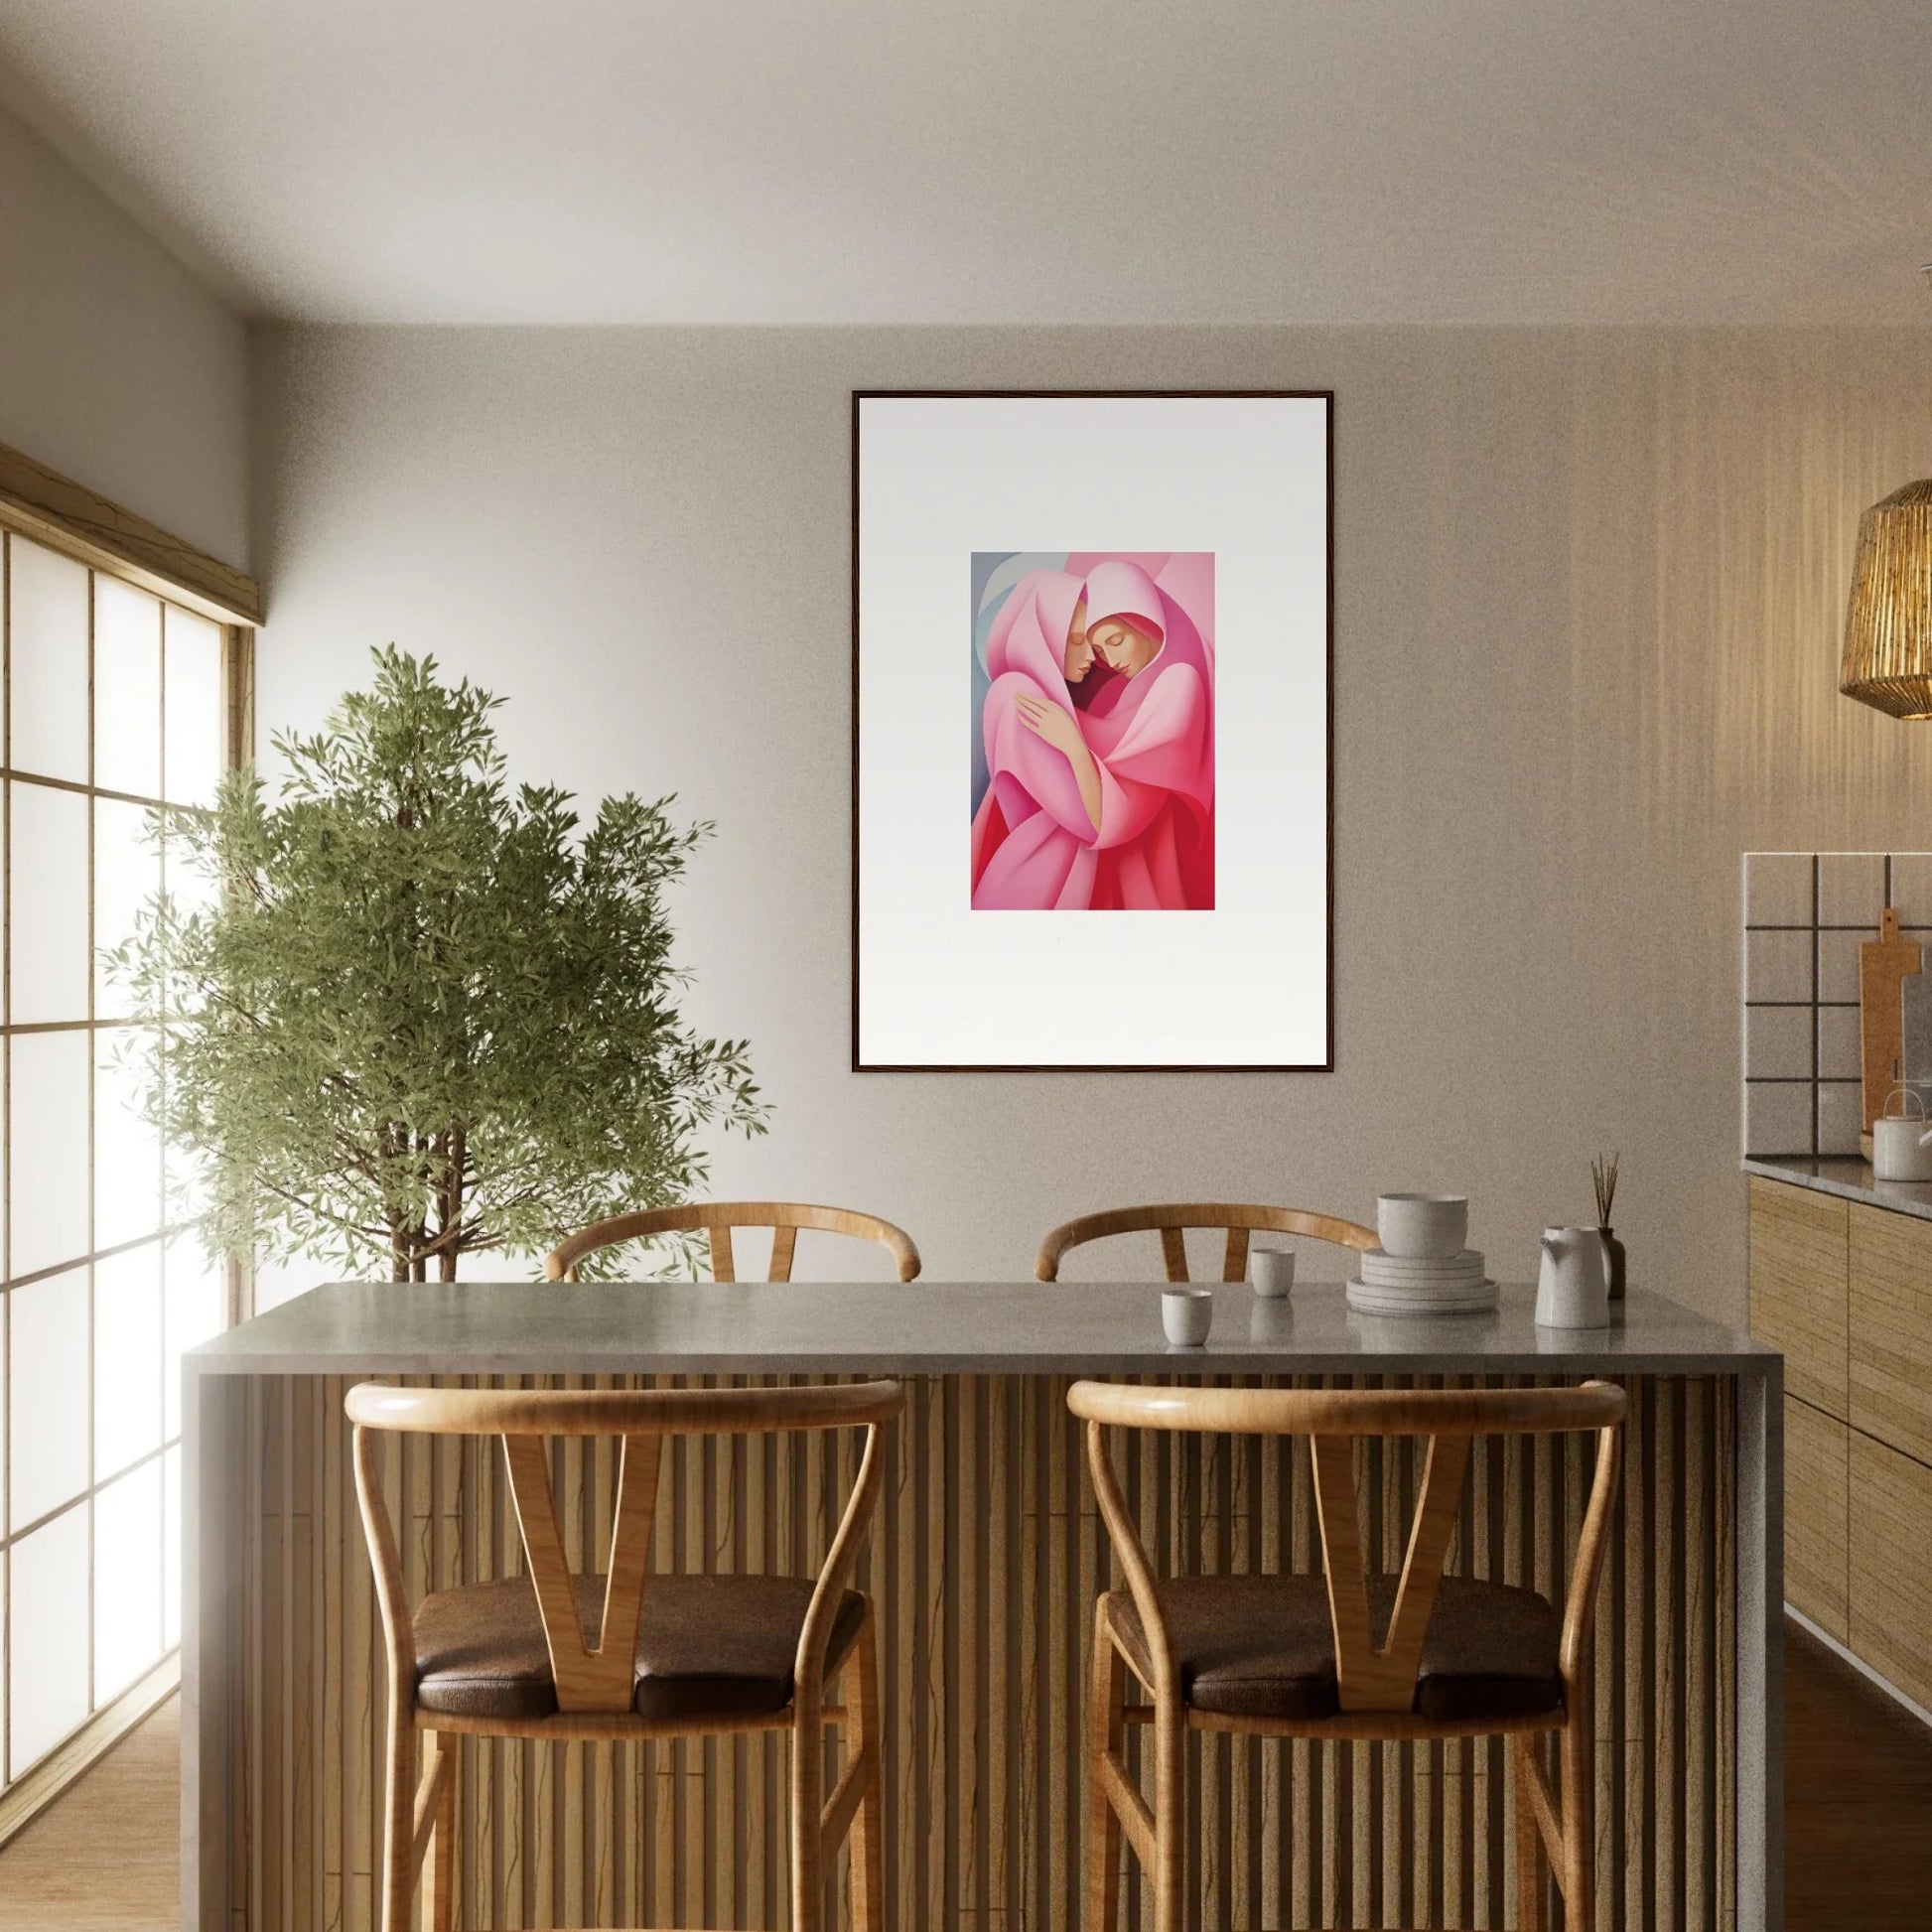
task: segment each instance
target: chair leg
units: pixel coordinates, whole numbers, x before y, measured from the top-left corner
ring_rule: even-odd
[[[1097,1604],[1094,1625],[1089,1707],[1087,1860],[1084,1932],[1117,1932],[1120,1883],[1121,1824],[1101,1775],[1102,1760],[1124,1746],[1125,1664],[1109,1633],[1104,1608]]]
[[[791,1730],[790,1801],[790,1926],[793,1932],[821,1932],[823,1917],[822,1882],[822,1831],[824,1732],[821,1696],[803,1694],[802,1690],[795,1698]]]
[[[417,1762],[416,1737],[412,1713],[399,1702],[392,1702],[388,1713],[385,1781],[381,1932],[412,1932],[414,1887],[413,1837]]]
[[[1566,1932],[1589,1932],[1593,1924],[1592,1873],[1594,1841],[1593,1822],[1593,1756],[1592,1714],[1587,1701],[1580,1711],[1573,1711],[1559,1741],[1563,1859],[1559,1881],[1564,1900]]]
[[[1153,1932],[1183,1932],[1185,1875],[1187,1867],[1185,1833],[1185,1713],[1177,1691],[1156,1692],[1155,1738],[1155,1792],[1154,1796],[1155,1850]]]
[[[442,1749],[449,1753],[449,1769],[439,1794],[426,1863],[425,1932],[455,1932],[454,1871],[457,1784],[459,1760],[457,1739],[428,1735],[424,1739],[425,1754],[433,1761]]]
[[[1535,1735],[1521,1732],[1512,1741],[1512,1770],[1514,1786],[1517,1911],[1518,1932],[1547,1932],[1547,1886],[1542,1836],[1531,1797],[1537,1745]]]
[[[883,1770],[883,1739],[880,1720],[875,1612],[870,1601],[845,1675],[849,1748],[865,1758],[860,1802],[852,1828],[850,1876],[853,1932],[885,1932]]]

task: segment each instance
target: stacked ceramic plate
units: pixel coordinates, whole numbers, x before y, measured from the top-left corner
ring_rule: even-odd
[[[1347,1306],[1363,1312],[1379,1314],[1426,1314],[1478,1311],[1492,1309],[1496,1303],[1496,1284],[1486,1277],[1484,1255],[1470,1248],[1448,1257],[1393,1256],[1379,1246],[1360,1253],[1358,1278],[1349,1280],[1346,1291]]]

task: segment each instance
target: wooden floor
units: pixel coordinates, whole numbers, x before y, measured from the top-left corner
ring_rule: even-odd
[[[1932,1732],[1806,1633],[1787,1623],[1786,1769],[1786,1875],[1788,1932],[1923,1932],[1932,1921]]]
[[[42,1932],[176,1932],[179,1925],[179,1698],[172,1697],[0,1851],[0,1929],[35,1928]]]
[[[1932,1733],[1797,1627],[1787,1627],[1787,1932],[1925,1932],[1932,1889]],[[44,1932],[175,1932],[178,1877],[178,1702],[171,1700],[0,1853],[0,1929],[35,1928]]]

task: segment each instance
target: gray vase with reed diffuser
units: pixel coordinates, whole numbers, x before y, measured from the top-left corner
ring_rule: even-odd
[[[1624,1300],[1626,1285],[1626,1252],[1623,1244],[1615,1235],[1612,1228],[1612,1213],[1621,1154],[1614,1153],[1607,1157],[1598,1156],[1592,1162],[1592,1179],[1598,1215],[1598,1229],[1608,1258],[1609,1278],[1609,1300],[1616,1301]]]

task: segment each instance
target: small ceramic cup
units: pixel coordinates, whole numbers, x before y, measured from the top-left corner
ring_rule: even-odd
[[[1467,1198],[1463,1195],[1404,1192],[1380,1194],[1377,1204],[1377,1225],[1383,1251],[1392,1257],[1446,1259],[1460,1255],[1467,1242]]]
[[[1162,1311],[1164,1327],[1170,1343],[1179,1346],[1200,1346],[1208,1339],[1214,1311],[1214,1291],[1209,1287],[1175,1286],[1165,1289],[1162,1296]]]
[[[1248,1270],[1250,1282],[1257,1296],[1266,1299],[1286,1298],[1294,1286],[1296,1258],[1294,1251],[1261,1248],[1251,1250]]]

